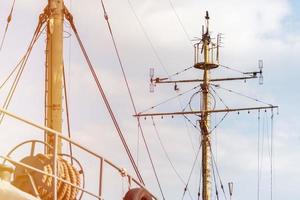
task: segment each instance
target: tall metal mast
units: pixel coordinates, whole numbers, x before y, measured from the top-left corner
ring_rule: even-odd
[[[204,54],[204,63],[200,64],[198,68],[204,70],[203,77],[203,83],[201,84],[202,94],[202,103],[200,125],[201,132],[202,138],[202,178],[203,182],[202,191],[203,196],[202,197],[203,200],[210,200],[211,195],[211,185],[210,181],[211,177],[210,162],[211,164],[210,145],[210,138],[209,129],[210,121],[209,116],[210,114],[205,111],[210,110],[209,99],[209,86],[210,80],[209,73],[211,68],[215,66],[210,63],[209,54],[209,46],[210,42],[209,27],[209,16],[207,11],[206,14],[206,32],[204,33],[202,38]]]
[[[62,130],[62,95],[63,79],[62,81],[63,73],[63,32],[64,10],[64,0],[48,0],[47,10],[49,17],[47,24],[47,35],[46,58],[46,116],[45,123],[46,121],[46,126],[59,132],[63,131]],[[51,136],[46,136],[46,142],[52,146],[54,146],[55,141],[53,135],[49,135]],[[57,145],[58,153],[60,153],[62,146],[60,138]],[[50,149],[46,149],[46,153],[53,154]]]
[[[203,75],[202,79],[172,80],[168,78],[154,78],[154,74],[153,70],[150,71],[151,91],[153,91],[152,87],[158,84],[175,84],[175,88],[177,89],[177,83],[190,83],[199,82],[201,87],[200,110],[196,111],[163,112],[155,113],[140,113],[136,115],[136,117],[159,116],[191,115],[198,115],[200,119],[201,142],[202,148],[202,200],[211,200],[211,172],[212,166],[211,143],[210,115],[213,113],[224,113],[244,111],[267,109],[279,108],[270,104],[266,106],[238,108],[232,108],[226,107],[226,109],[217,109],[211,108],[210,101],[210,83],[213,82],[234,81],[239,80],[245,80],[258,78],[262,79],[262,61],[259,61],[259,71],[247,72],[243,73],[245,76],[237,77],[230,77],[210,79],[210,70],[214,69],[219,67],[219,50],[221,37],[218,33],[217,44],[212,42],[209,31],[209,15],[206,11],[205,22],[205,27],[202,28],[202,37],[199,43],[194,44],[195,52],[194,58],[195,60],[194,68],[203,70]],[[203,58],[199,58],[199,53],[203,54]]]

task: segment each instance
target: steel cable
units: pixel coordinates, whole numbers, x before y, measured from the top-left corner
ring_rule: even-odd
[[[4,43],[8,30],[9,25],[12,19],[13,9],[14,11],[15,1],[17,0],[13,0],[13,3],[9,14],[7,20],[7,22],[4,33],[2,37],[0,48],[0,52],[2,50]]]
[[[105,20],[106,20],[109,31],[114,47],[118,60],[123,76],[126,86],[130,99],[132,106],[134,110],[135,115],[137,115],[138,114],[129,84],[121,58],[119,53],[114,35],[110,24],[109,19],[103,0],[101,0],[102,10],[103,8],[104,16]],[[145,145],[148,156],[153,170],[158,184],[159,186],[160,191],[163,198],[164,199],[165,199],[161,184],[160,183],[157,172],[155,168],[155,167],[152,156],[151,155],[150,150],[145,137],[144,132],[142,128],[140,122],[140,120],[137,116],[137,121],[144,144]]]
[[[3,107],[6,109],[7,109],[10,103],[14,93],[16,89],[22,74],[29,57],[33,47],[36,41],[37,41],[41,34],[43,30],[42,31],[42,26],[44,22],[40,20],[37,26],[32,39],[28,48],[25,54],[22,58],[21,60],[1,86],[2,87],[8,80],[19,66],[21,67],[19,68],[15,79],[9,91],[8,95],[5,100]],[[2,123],[5,115],[4,114],[0,112],[1,117],[0,120],[0,124]]]
[[[92,75],[99,91],[107,109],[113,122],[117,132],[119,136],[127,154],[138,178],[141,183],[144,184],[144,182],[139,171],[128,146],[121,130],[114,114],[108,100],[97,75],[91,62],[82,42],[75,26],[72,16],[68,13],[67,12],[66,16],[70,23],[72,27],[72,29],[80,46],[82,52],[85,58]]]

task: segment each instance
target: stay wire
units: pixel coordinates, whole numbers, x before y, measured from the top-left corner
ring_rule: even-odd
[[[143,185],[144,183],[144,182],[135,162],[128,146],[121,130],[114,114],[108,100],[104,91],[94,68],[91,62],[83,44],[78,33],[74,23],[71,15],[68,15],[67,18],[69,20],[72,27],[73,31],[80,46],[82,52],[85,58],[95,82],[103,100],[112,120],[123,145],[132,165],[139,180]]]
[[[218,65],[229,70],[234,71],[242,74],[246,73],[242,71],[234,68],[223,65],[219,64],[221,65]]]
[[[219,196],[217,184],[215,173],[214,165],[212,165],[212,169],[214,182],[215,188],[215,192],[217,199],[218,200],[219,200]]]
[[[66,111],[67,125],[68,137],[71,138],[71,132],[70,119],[69,110],[68,101],[67,88],[66,81],[65,68],[63,65],[63,75],[64,91],[65,101]],[[73,155],[72,144],[73,143],[69,142],[69,148],[71,164],[73,165]]]
[[[269,199],[273,200],[273,153],[274,137],[274,117],[273,108],[271,111],[271,153],[270,168],[270,194],[271,198]]]
[[[101,3],[104,14],[104,17],[107,23],[107,24],[111,37],[114,47],[116,54],[118,58],[119,64],[121,68],[123,76],[125,82],[132,106],[134,110],[135,115],[137,115],[138,114],[134,101],[127,77],[125,71],[121,58],[119,53],[114,35],[110,24],[108,14],[107,14],[103,0],[101,0]],[[147,143],[143,130],[140,124],[140,120],[141,119],[137,118],[138,126],[140,129],[141,135],[145,146],[147,151],[148,156],[158,184],[162,195],[163,199],[165,199],[163,191],[159,180],[158,175],[156,171],[152,157]]]
[[[156,49],[154,46],[154,45],[141,20],[137,14],[131,2],[131,0],[127,0],[128,3],[130,8],[133,13],[133,14],[137,21],[144,35],[150,46],[153,53],[160,65],[163,69],[163,70],[166,74],[169,79],[172,80],[168,72],[166,67],[163,62]],[[190,134],[186,121],[185,122],[185,126],[187,130],[187,134],[191,135]],[[180,99],[178,98],[179,103],[181,107],[182,107]],[[192,140],[191,143],[193,146]]]
[[[229,113],[230,112],[226,112],[221,119],[213,128],[214,129],[212,129],[208,132],[211,133],[216,129],[217,129],[217,128],[225,119]]]
[[[18,71],[16,76],[7,96],[3,106],[6,110],[7,109],[12,99],[14,93],[16,89],[22,74],[32,50],[33,47],[35,43],[38,39],[45,28],[45,27],[42,29],[42,24],[43,26],[44,21],[39,21],[39,22],[34,33],[33,37],[25,54],[17,66],[20,65],[20,67]],[[0,120],[0,124],[2,123],[5,115],[4,113],[0,112],[1,119]],[[14,68],[17,69],[18,67]],[[11,72],[10,77],[12,74]],[[13,72],[15,71],[14,69]],[[41,32],[41,28],[42,30]]]
[[[130,8],[134,15],[144,35],[150,45],[151,48],[153,53],[160,65],[163,69],[167,75],[169,77],[170,77],[165,65],[164,64],[155,47],[154,46],[153,42],[152,41],[143,24],[142,23],[141,19],[138,16],[131,2],[131,0],[127,0],[128,3]]]
[[[261,145],[260,149],[261,147],[260,156],[260,161],[259,174],[260,179],[262,179],[262,174],[264,161],[265,147],[265,134],[267,134],[266,131],[267,124],[266,121],[266,115],[261,116],[263,117],[262,126],[261,141]]]
[[[157,137],[161,146],[166,157],[173,170],[181,182],[185,185],[186,185],[186,184],[182,177],[177,170],[174,165],[170,158],[168,153],[163,143],[159,133],[155,122],[153,116],[151,116],[152,124],[155,131]]]
[[[8,30],[9,25],[12,19],[12,16],[15,5],[16,0],[13,0],[13,3],[9,14],[7,20],[7,22],[4,33],[2,37],[0,48],[0,52],[2,50],[4,43]]]
[[[170,101],[186,94],[200,87],[199,85],[196,86],[186,91],[175,96],[169,98],[153,106],[151,106],[151,107],[140,112],[137,114],[141,114],[151,110],[160,106]]]
[[[186,183],[182,177],[177,170],[168,153],[163,143],[158,130],[157,127],[157,126],[154,120],[153,116],[151,116],[152,124],[155,131],[157,137],[164,153],[168,161],[176,175],[183,184],[184,185],[186,185]],[[187,188],[188,191],[191,199],[192,199],[189,189]]]
[[[183,200],[185,195],[190,181],[195,167],[197,162],[198,157],[201,150],[202,144],[202,142],[199,146],[199,148],[195,157],[195,159],[193,163],[192,168],[189,175],[188,180],[184,189],[183,195],[181,199]]]
[[[260,170],[259,172],[260,164],[260,128],[261,130],[260,126],[261,122],[259,121],[261,121],[260,110],[258,110],[258,130],[257,151],[257,200],[259,200],[260,196]]]
[[[191,45],[193,45],[192,41],[186,29],[186,28],[183,23],[180,17],[179,16],[178,12],[177,12],[173,3],[171,0],[168,0],[169,3],[176,17],[178,22],[182,29],[188,41]]]
[[[199,183],[198,192],[197,197],[198,195],[198,200],[200,200],[201,193],[201,189],[202,177],[202,165],[200,165],[200,170]]]
[[[195,67],[192,66],[190,67],[188,67],[182,70],[171,75],[170,75],[168,79],[173,78],[171,77],[177,76]]]
[[[185,115],[184,114],[182,115],[185,119],[185,123],[186,121],[189,122],[197,131],[201,131],[200,130],[197,125],[198,124],[194,124],[191,119],[190,119]],[[190,103],[191,99],[190,100],[187,104],[183,109],[182,112],[184,112],[186,110]],[[198,91],[195,93],[200,93]],[[195,94],[194,92],[193,96]],[[196,156],[196,151],[195,154]]]
[[[210,87],[212,90],[216,95],[224,106],[228,109],[230,108],[226,105],[224,101],[215,90],[213,87]]]
[[[220,88],[231,93],[233,93],[240,96],[247,98],[256,102],[257,102],[268,105],[269,106],[273,106],[272,104],[265,102],[255,98],[251,97],[247,95],[245,95],[239,92],[233,91],[235,90],[225,88],[220,86],[221,85],[211,84],[213,86],[217,88]]]
[[[227,198],[224,186],[220,175],[216,161],[214,155],[213,150],[212,152],[211,142],[209,142],[209,147],[212,157],[213,165],[214,163],[215,167],[220,183],[221,188],[223,192],[225,200],[227,200]]]
[[[23,63],[23,59],[24,60],[26,55],[25,54],[13,69],[7,77],[2,83],[0,86],[0,90],[3,88],[10,79],[17,69],[20,67],[21,63]]]
[[[185,115],[182,116],[187,120],[185,121],[189,122],[195,129],[200,131],[200,130],[197,125],[198,124],[194,124],[191,120],[192,119],[190,119]]]

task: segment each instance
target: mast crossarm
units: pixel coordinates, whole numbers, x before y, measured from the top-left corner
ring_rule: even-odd
[[[230,108],[224,109],[211,110],[203,111],[197,111],[179,112],[170,112],[152,113],[142,113],[135,115],[132,116],[136,117],[140,117],[157,116],[167,116],[184,115],[197,115],[205,113],[217,113],[232,112],[245,111],[256,110],[273,109],[277,109],[280,107],[271,105],[270,106],[256,107],[239,108],[235,108],[231,109]]]
[[[201,79],[179,80],[167,80],[167,78],[156,78],[151,80],[151,82],[155,84],[159,84],[176,83],[186,83],[199,82],[203,82],[203,80]],[[216,82],[227,81],[240,80],[244,80],[258,78],[257,76],[247,76],[245,77],[236,77],[222,78],[210,79],[211,82]]]

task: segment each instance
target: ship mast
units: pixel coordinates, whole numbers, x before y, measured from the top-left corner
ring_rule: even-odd
[[[48,12],[49,18],[47,22],[47,35],[46,58],[46,95],[45,122],[46,126],[61,133],[62,129],[62,91],[63,83],[62,85],[63,69],[63,32],[64,10],[64,0],[48,0],[48,4],[46,12]],[[45,134],[48,136],[45,136],[46,143],[50,144],[50,146],[54,146],[55,144],[54,136],[51,134]],[[58,153],[61,153],[62,146],[60,138],[58,140],[57,149]],[[45,150],[47,154],[53,154],[49,148]]]
[[[160,84],[175,84],[175,90],[178,90],[177,83],[192,83],[196,82],[200,83],[200,91],[201,95],[200,99],[200,110],[194,111],[164,112],[148,113],[143,112],[133,116],[139,117],[156,116],[161,116],[192,115],[197,115],[199,118],[200,131],[201,135],[202,165],[202,169],[201,173],[202,179],[202,200],[211,200],[211,176],[212,162],[210,118],[211,113],[224,113],[246,111],[250,112],[250,110],[262,110],[278,108],[278,106],[273,106],[271,103],[266,106],[235,108],[226,107],[226,109],[219,109],[211,108],[210,101],[210,86],[211,82],[235,81],[253,79],[259,78],[261,84],[262,74],[262,60],[259,61],[259,71],[247,72],[243,73],[244,76],[238,77],[227,77],[210,79],[210,70],[218,68],[220,66],[219,61],[219,51],[221,36],[221,34],[218,34],[217,43],[213,43],[210,36],[209,23],[210,16],[206,10],[205,22],[205,26],[202,27],[202,37],[199,42],[194,45],[195,49],[194,60],[194,68],[199,69],[203,71],[203,75],[202,79],[171,80],[168,78],[154,78],[154,73],[152,68],[150,71],[151,91],[153,91],[153,86]],[[204,56],[202,58],[198,57],[200,53]]]
[[[204,62],[200,69],[204,70],[203,77],[203,83],[201,84],[202,94],[202,105],[200,109],[202,110],[200,122],[200,127],[202,139],[201,144],[202,142],[202,178],[203,182],[202,191],[203,196],[202,197],[203,200],[210,200],[210,196],[211,191],[210,186],[211,173],[210,168],[211,155],[210,154],[210,141],[209,126],[210,122],[209,116],[210,114],[206,111],[210,110],[209,101],[209,86],[210,80],[209,73],[212,66],[210,63],[209,54],[210,35],[209,34],[209,16],[207,11],[206,14],[206,31],[203,35],[202,42],[203,42],[204,58]]]

